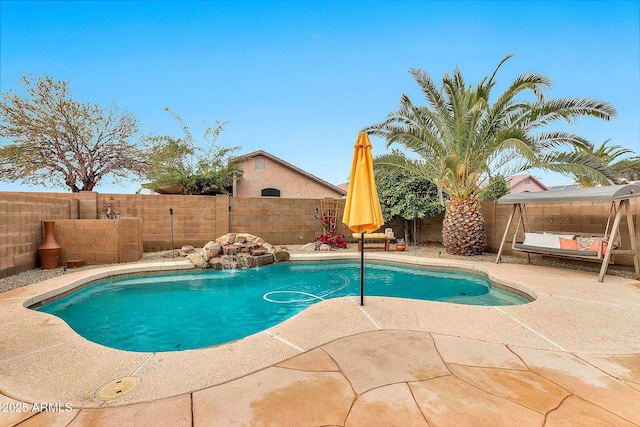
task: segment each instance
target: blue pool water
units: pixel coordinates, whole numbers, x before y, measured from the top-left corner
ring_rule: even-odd
[[[128,277],[99,282],[37,309],[64,319],[77,333],[90,340],[109,347],[131,351],[152,352],[171,351],[202,348],[236,340],[276,325],[322,299],[349,296],[359,296],[360,272],[358,262],[282,263],[256,269],[196,272]],[[525,298],[491,286],[486,278],[473,274],[416,268],[367,262],[365,277],[365,295],[419,299],[478,305],[513,305],[529,302]]]

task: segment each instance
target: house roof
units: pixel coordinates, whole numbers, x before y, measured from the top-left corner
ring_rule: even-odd
[[[556,191],[573,190],[582,188],[580,184],[575,183],[571,183],[569,184],[558,184],[550,186],[549,185],[549,190],[552,191]]]
[[[530,179],[536,183],[545,190],[549,190],[549,188],[531,174],[525,174],[521,175],[516,175],[510,176],[506,178],[507,183],[510,190],[519,184],[527,179]]]
[[[316,182],[321,185],[334,191],[343,196],[348,192],[339,187],[329,183],[314,175],[299,168],[294,165],[283,160],[263,150],[258,150],[253,152],[233,158],[233,161],[238,162],[251,159],[259,156],[263,156],[303,176]]]
[[[498,199],[498,203],[503,204],[551,202],[593,201],[609,201],[629,199],[640,196],[640,185],[628,184],[626,185],[615,185],[589,188],[558,191],[538,192],[531,192],[508,194]]]

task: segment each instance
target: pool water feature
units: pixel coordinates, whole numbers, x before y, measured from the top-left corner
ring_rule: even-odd
[[[159,274],[109,279],[91,285],[36,309],[63,318],[79,334],[91,341],[117,349],[145,352],[175,351],[208,347],[236,340],[269,328],[293,316],[313,304],[325,299],[359,295],[359,262],[324,262],[320,263],[283,263],[248,270],[209,270],[185,273]],[[370,296],[386,296],[478,305],[513,305],[529,302],[526,298],[492,286],[486,278],[476,274],[419,268],[368,262],[365,271],[365,295]]]

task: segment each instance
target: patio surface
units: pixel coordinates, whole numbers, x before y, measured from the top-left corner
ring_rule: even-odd
[[[516,306],[484,307],[382,297],[367,297],[363,308],[355,297],[324,300],[271,329],[232,343],[206,349],[161,353],[140,353],[115,350],[85,340],[57,318],[24,307],[109,274],[189,268],[190,264],[167,262],[108,267],[74,273],[0,294],[0,426],[58,425],[63,426],[228,426],[240,425],[431,426],[553,426],[640,425],[640,282],[610,275],[600,284],[595,273],[538,266],[470,262],[369,253],[366,258],[477,271],[486,274],[492,281],[514,287],[537,298],[532,303]],[[96,391],[108,382],[131,376],[140,386],[114,400],[97,400]],[[295,260],[358,258],[359,254],[292,255]],[[44,404],[50,411],[38,412]]]

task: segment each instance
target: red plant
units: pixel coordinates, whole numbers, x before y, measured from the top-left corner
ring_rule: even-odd
[[[324,228],[328,233],[329,234],[334,234],[335,232],[336,227],[335,218],[333,214],[329,212],[322,212],[321,216],[321,220]]]
[[[333,248],[338,248],[345,249],[347,246],[347,242],[343,241],[344,235],[340,234],[326,233],[315,238],[313,242],[319,242],[322,244],[326,244]]]

